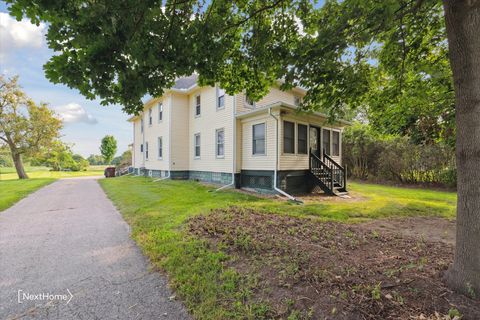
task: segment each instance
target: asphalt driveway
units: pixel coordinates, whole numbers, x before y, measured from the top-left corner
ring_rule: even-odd
[[[176,299],[168,288],[166,279],[158,273],[150,270],[149,263],[129,236],[129,227],[106,196],[94,178],[79,178],[59,180],[30,195],[12,207],[0,213],[0,319],[190,319],[184,308]]]

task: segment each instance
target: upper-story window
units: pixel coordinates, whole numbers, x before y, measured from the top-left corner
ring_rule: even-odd
[[[142,134],[144,131],[144,124],[143,115],[140,121],[141,131]]]
[[[218,87],[217,88],[217,109],[223,109],[225,106],[225,90]]]
[[[143,153],[143,144],[140,144],[140,152]]]
[[[149,155],[149,146],[148,142],[145,142],[145,157],[148,161]]]
[[[219,157],[224,157],[224,134],[224,129],[217,129],[216,132],[216,156]]]
[[[294,144],[295,138],[295,124],[292,122],[284,121],[284,153],[294,153],[295,151],[295,142]]]
[[[152,108],[150,108],[149,111],[149,125],[151,126],[153,121],[152,118]]]
[[[163,119],[163,105],[164,104],[160,103],[158,105],[158,121],[162,121]]]
[[[199,95],[195,96],[195,115],[196,117],[200,116],[201,112],[201,97],[202,96]]]
[[[252,126],[252,133],[253,137],[252,141],[253,147],[253,154],[256,155],[265,155],[265,123],[260,123],[262,124],[257,124]]]
[[[302,102],[302,98],[300,96],[296,95],[294,97],[294,105],[296,106],[300,106]]]
[[[255,106],[255,101],[250,97],[246,94],[245,95],[245,99],[244,103],[246,107],[250,108],[254,108]]]

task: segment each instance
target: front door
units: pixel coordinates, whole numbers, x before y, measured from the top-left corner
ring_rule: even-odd
[[[321,149],[320,142],[320,129],[316,127],[310,126],[309,139],[309,144],[310,152],[320,158],[320,153]]]

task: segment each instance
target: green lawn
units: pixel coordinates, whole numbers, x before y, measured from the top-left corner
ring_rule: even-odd
[[[185,222],[190,217],[200,214],[207,214],[211,209],[232,206],[251,207],[272,213],[314,217],[324,220],[333,220],[351,222],[390,216],[413,216],[418,215],[454,218],[456,199],[455,193],[410,189],[355,183],[348,184],[354,199],[322,198],[318,201],[310,201],[303,205],[292,204],[287,202],[263,199],[233,191],[211,192],[213,189],[194,182],[167,180],[153,183],[151,179],[138,177],[111,178],[98,181],[132,227],[132,235],[135,240],[156,266],[167,272],[173,288],[195,317],[199,319],[261,319],[266,307],[262,302],[251,299],[252,291],[255,286],[255,280],[243,277],[233,269],[226,267],[225,262],[230,258],[221,250],[213,250],[204,242],[188,235]]]
[[[0,211],[4,210],[32,192],[54,181],[56,179],[45,178],[43,179],[13,180],[4,181],[0,181]]]
[[[26,166],[25,169],[29,178],[55,178],[53,179],[63,178],[85,176],[98,176],[103,175],[105,166],[90,166],[87,171],[76,171],[78,172],[70,171],[50,171],[50,168],[46,167],[30,167]],[[0,180],[9,180],[18,179],[15,168],[7,167],[0,167]]]

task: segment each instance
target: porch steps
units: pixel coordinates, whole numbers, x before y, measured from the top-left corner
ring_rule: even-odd
[[[324,152],[323,159],[321,159],[310,151],[310,176],[313,184],[323,190],[326,194],[338,196],[344,196],[348,194],[346,187],[346,169],[340,165],[325,153]]]

